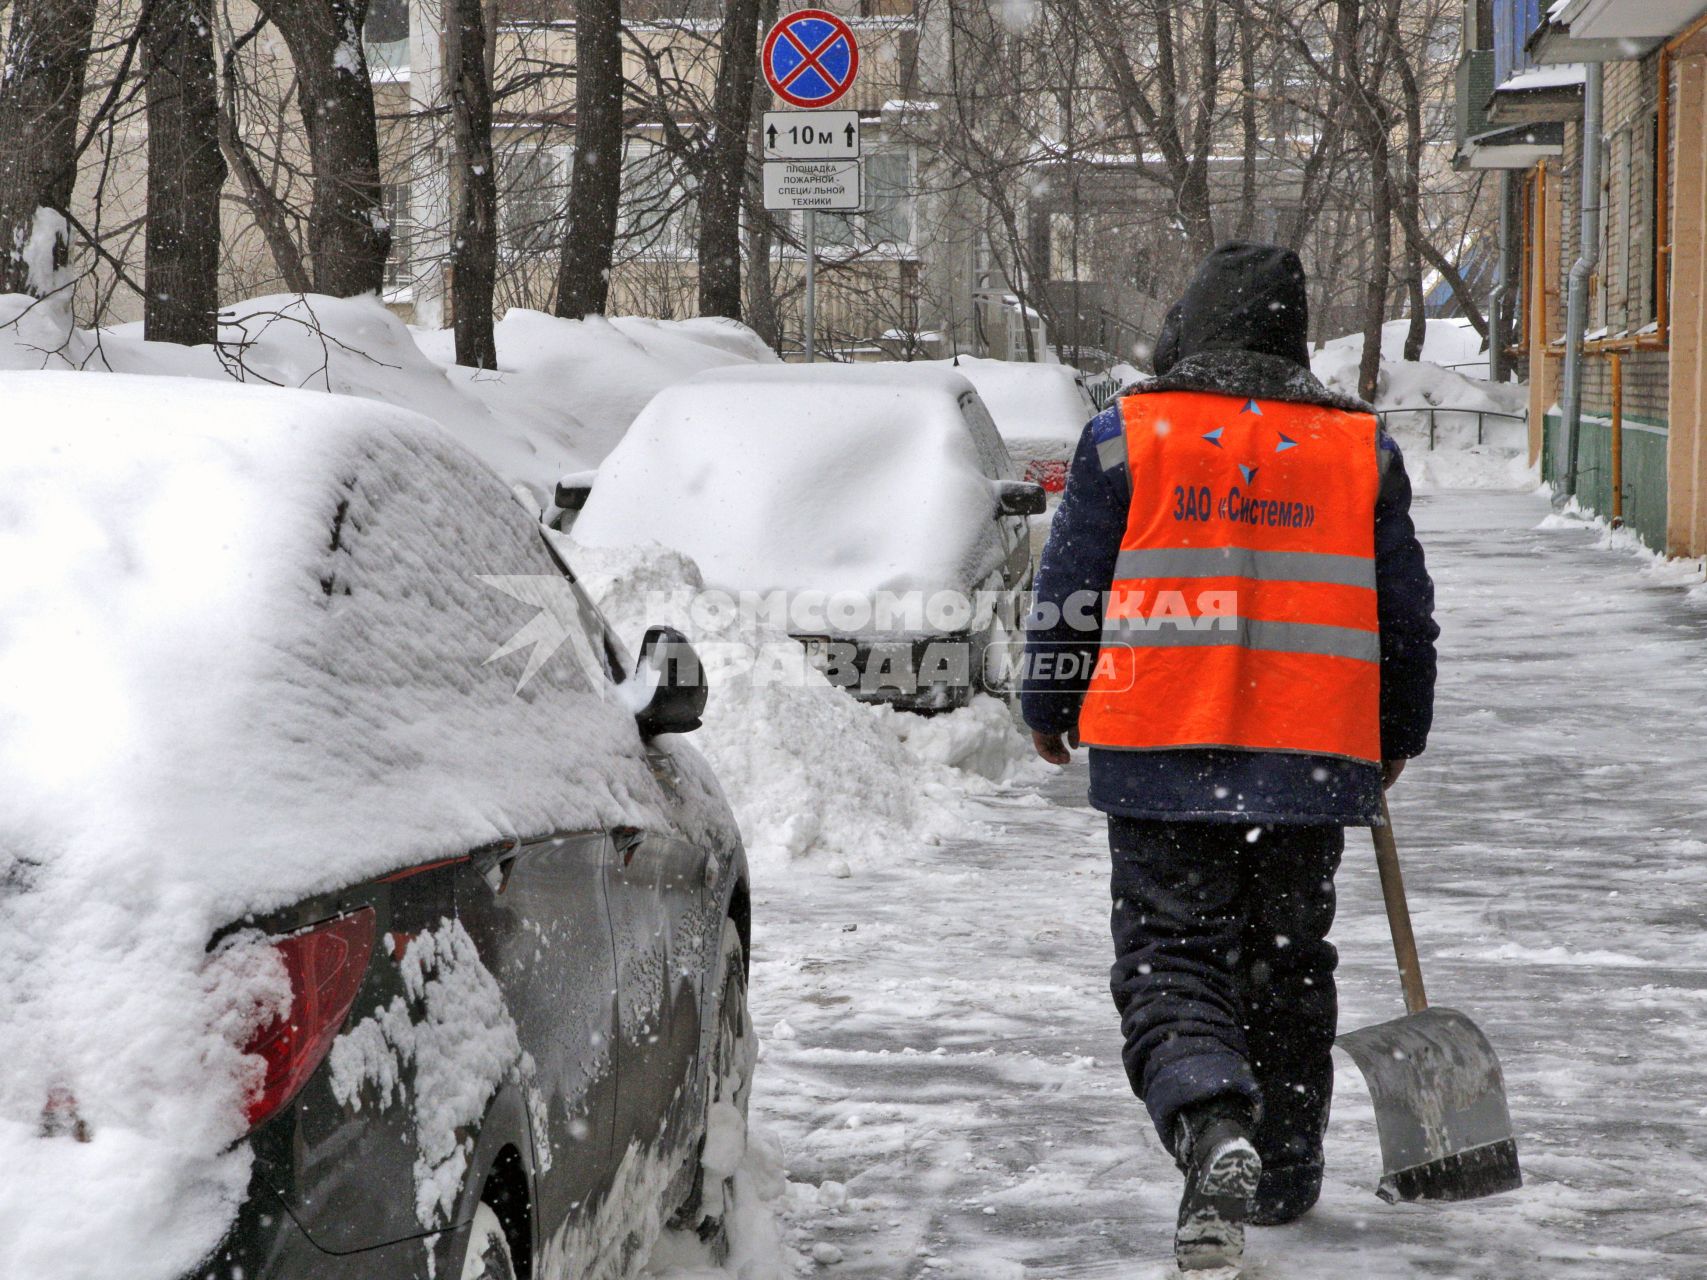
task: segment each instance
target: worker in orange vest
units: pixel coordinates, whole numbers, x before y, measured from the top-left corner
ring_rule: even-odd
[[[1186,1178],[1174,1246],[1182,1270],[1237,1265],[1247,1224],[1288,1223],[1319,1197],[1336,1017],[1333,883],[1348,826],[1379,822],[1381,792],[1427,744],[1435,675],[1433,589],[1409,513],[1411,491],[1400,453],[1366,404],[1328,392],[1309,370],[1305,275],[1296,254],[1276,246],[1230,242],[1209,254],[1166,322],[1153,359],[1157,372],[1086,426],[1043,554],[1028,632],[1022,707],[1040,756],[1064,765],[1080,739],[1090,748],[1090,802],[1109,814],[1116,961],[1110,982],[1124,1031],[1126,1072]]]

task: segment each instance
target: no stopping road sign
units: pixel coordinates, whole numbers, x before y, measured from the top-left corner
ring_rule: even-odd
[[[793,106],[809,109],[829,106],[843,96],[852,85],[858,72],[859,56],[856,38],[847,23],[836,15],[821,10],[807,9],[788,13],[773,26],[765,42],[762,63],[765,78],[776,95]]]

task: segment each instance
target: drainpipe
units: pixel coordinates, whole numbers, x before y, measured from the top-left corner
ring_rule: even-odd
[[[1585,86],[1580,158],[1582,181],[1580,252],[1569,273],[1564,378],[1562,408],[1567,445],[1565,479],[1567,495],[1574,496],[1577,490],[1582,409],[1583,343],[1586,330],[1589,283],[1600,261],[1599,229],[1601,173],[1603,64],[1596,62],[1588,65]]]
[[[1509,327],[1506,316],[1507,300],[1511,293],[1509,277],[1510,273],[1512,224],[1511,214],[1512,191],[1512,173],[1502,169],[1499,176],[1499,214],[1498,253],[1494,286],[1489,305],[1489,376],[1491,381],[1502,384],[1507,378],[1505,336]]]
[[[1621,528],[1624,522],[1623,493],[1623,396],[1622,355],[1613,351],[1609,356],[1611,387],[1610,471],[1611,523],[1613,528]]]

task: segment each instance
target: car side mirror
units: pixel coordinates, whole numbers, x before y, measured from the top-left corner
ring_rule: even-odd
[[[577,512],[583,509],[591,492],[596,472],[580,472],[564,476],[556,485],[554,500],[554,505],[562,511]]]
[[[641,737],[648,740],[661,734],[689,732],[700,727],[708,696],[708,689],[703,666],[687,637],[672,627],[656,625],[648,629],[642,641],[638,662],[631,680],[648,683],[652,689],[648,701],[635,715]]]
[[[1047,495],[1042,486],[1032,482],[1008,480],[998,482],[998,517],[1043,515],[1047,509]]]

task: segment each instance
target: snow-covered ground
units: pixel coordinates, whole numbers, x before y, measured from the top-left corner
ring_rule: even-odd
[[[646,623],[672,621],[705,647],[715,692],[696,742],[713,763],[746,832],[754,874],[754,1015],[764,1040],[730,1264],[716,1269],[694,1242],[668,1237],[653,1254],[648,1275],[774,1280],[815,1271],[856,1278],[1163,1277],[1178,1184],[1118,1066],[1119,1037],[1108,995],[1104,820],[1083,805],[1083,764],[1057,774],[1035,764],[998,701],[928,721],[853,702],[817,680],[754,681],[737,650],[756,642],[803,661],[787,635],[745,632],[693,613],[699,570],[682,556],[619,548],[575,553],[576,567],[632,647]],[[1530,1185],[1515,1195],[1463,1206],[1387,1208],[1371,1195],[1380,1164],[1367,1097],[1353,1068],[1342,1067],[1324,1203],[1304,1224],[1252,1237],[1252,1280],[1334,1277],[1707,1278],[1707,1112],[1699,1063],[1707,1022],[1707,780],[1699,745],[1707,713],[1707,591],[1698,573],[1652,561],[1584,521],[1552,515],[1520,461],[1499,447],[1426,453],[1412,424],[1400,423],[1440,597],[1443,666],[1435,747],[1408,772],[1394,800],[1431,993],[1475,1016],[1501,1051]],[[603,458],[652,391],[703,366],[766,359],[738,327],[636,321],[577,325],[517,312],[499,333],[508,371],[492,377],[447,368],[441,338],[411,334],[374,303],[330,303],[306,326],[285,299],[244,308],[254,339],[241,358],[256,380],[311,385],[426,411],[536,495],[555,473]],[[0,334],[0,367],[55,365],[225,378],[212,349],[164,349],[129,331],[77,332],[42,309]],[[1343,1025],[1391,1017],[1400,1003],[1368,847],[1355,833],[1340,880]],[[1384,366],[1383,406],[1503,407],[1521,393],[1424,366]],[[1336,386],[1355,373],[1355,352],[1330,349],[1316,366]],[[157,383],[113,380],[108,393],[148,402]],[[45,1177],[11,1182],[19,1221]]]
[[[1599,530],[1551,515],[1535,492],[1427,490],[1415,507],[1440,594],[1442,674],[1432,750],[1409,770],[1393,797],[1426,973],[1434,998],[1471,1013],[1503,1061],[1529,1185],[1517,1194],[1456,1206],[1385,1206],[1373,1196],[1380,1153],[1356,1068],[1342,1062],[1321,1206],[1296,1227],[1252,1233],[1249,1274],[1258,1280],[1339,1276],[1668,1280],[1707,1276],[1707,593],[1697,575],[1608,548]],[[780,1244],[738,1272],[749,1277],[1165,1277],[1179,1184],[1118,1064],[1118,1029],[1106,991],[1106,848],[1101,817],[1084,807],[1082,764],[1037,786],[969,798],[958,838],[899,846],[882,862],[833,875],[825,859],[774,866],[755,883],[754,1018],[766,1039],[754,1091],[754,1120],[780,1213]],[[1367,839],[1353,832],[1339,880],[1342,1026],[1393,1016],[1401,1005]]]

